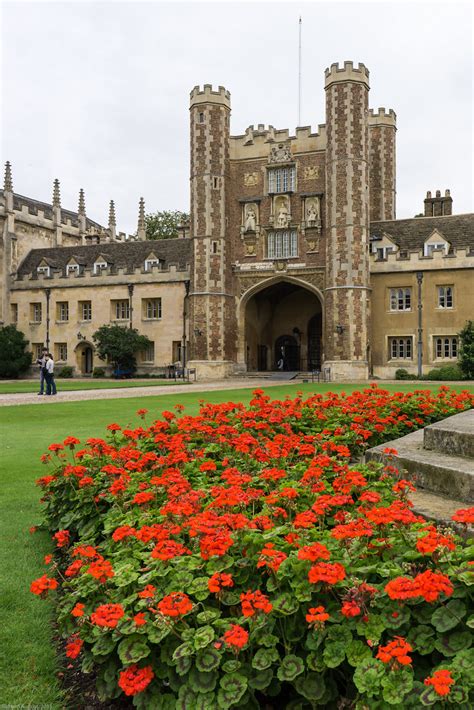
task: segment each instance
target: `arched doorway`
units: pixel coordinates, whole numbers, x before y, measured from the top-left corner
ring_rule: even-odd
[[[88,375],[92,374],[93,370],[93,355],[94,351],[93,347],[90,343],[86,342],[81,342],[76,348],[76,355],[77,369],[81,375]]]
[[[312,369],[320,369],[322,356],[322,329],[323,319],[322,298],[317,290],[292,277],[274,277],[254,288],[242,298],[239,311],[239,362],[245,362],[248,371],[280,370],[283,361],[283,369],[290,371],[306,371]]]

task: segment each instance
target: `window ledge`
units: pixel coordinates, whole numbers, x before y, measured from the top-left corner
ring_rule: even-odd
[[[141,320],[146,322],[147,321],[161,321],[162,319],[162,317],[151,318],[147,317],[142,317],[142,319]]]

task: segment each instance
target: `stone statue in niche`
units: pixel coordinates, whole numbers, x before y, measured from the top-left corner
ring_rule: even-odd
[[[277,217],[277,226],[280,227],[286,227],[288,226],[289,218],[288,211],[285,204],[284,206],[284,204],[280,206]]]
[[[292,160],[292,156],[291,151],[289,146],[282,143],[280,143],[277,145],[272,147],[270,152],[269,159],[269,163],[275,163],[288,162]]]
[[[320,219],[320,207],[318,198],[315,198],[306,202],[306,222],[311,225],[319,221]]]
[[[280,196],[275,200],[274,207],[274,226],[281,228],[285,228],[289,225],[291,218],[290,209],[290,205],[289,200],[287,196]]]
[[[245,215],[244,228],[245,232],[255,232],[257,223],[257,213],[255,204],[252,203],[245,206]]]

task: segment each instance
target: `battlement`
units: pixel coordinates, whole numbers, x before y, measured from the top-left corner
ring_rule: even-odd
[[[212,84],[204,84],[203,89],[199,86],[195,86],[190,93],[190,108],[196,105],[210,103],[223,105],[230,109],[231,105],[231,93],[222,86],[219,86],[217,90],[213,90]]]
[[[92,267],[85,267],[78,273],[66,274],[63,269],[52,266],[50,275],[34,272],[26,274],[16,274],[11,288],[15,289],[15,283],[19,289],[21,284],[25,285],[30,284],[32,288],[57,287],[64,288],[69,286],[77,288],[78,282],[85,282],[89,285],[102,283],[109,284],[120,283],[125,279],[134,282],[143,283],[166,282],[173,276],[179,280],[186,280],[189,276],[189,264],[184,266],[178,263],[170,263],[164,266],[145,269],[143,265],[130,268],[109,266],[96,272]]]
[[[256,126],[252,124],[246,129],[244,135],[230,136],[230,156],[232,160],[268,157],[269,149],[269,144],[290,142],[292,153],[326,150],[326,124],[319,124],[316,132],[312,132],[311,126],[297,127],[294,135],[290,135],[289,129],[276,129],[270,124],[267,128],[263,123]]]
[[[351,61],[345,61],[342,67],[337,63],[333,63],[330,67],[325,69],[325,90],[335,83],[355,82],[365,84],[369,89],[369,71],[363,63],[358,63],[358,67],[354,67],[354,63]]]
[[[442,250],[435,250],[429,255],[424,255],[421,250],[398,250],[394,252],[388,252],[385,258],[377,258],[376,254],[371,253],[370,258],[370,269],[371,273],[381,273],[420,270],[432,270],[447,269],[470,268],[474,268],[474,249],[464,248],[459,248],[447,254]]]
[[[396,127],[396,112],[392,109],[387,110],[383,107],[379,107],[377,110],[373,109],[369,109],[369,127],[373,126],[384,125]]]

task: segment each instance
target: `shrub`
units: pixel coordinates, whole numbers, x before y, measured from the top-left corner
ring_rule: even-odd
[[[0,328],[0,378],[7,378],[16,379],[22,374],[28,371],[32,362],[32,354],[26,350],[29,341],[25,339],[24,334],[16,329],[15,325],[10,325]]]
[[[106,373],[106,372],[105,368],[101,367],[94,367],[93,372],[93,377],[96,378],[101,378],[105,377]]]
[[[402,368],[396,370],[395,375],[395,379],[398,380],[413,380],[417,379],[417,376],[408,372],[406,369]]]
[[[459,334],[460,341],[459,364],[461,370],[466,379],[474,379],[474,320],[469,320]]]
[[[458,381],[463,379],[463,374],[458,365],[445,365],[431,370],[425,375],[423,377],[424,380],[444,381]]]
[[[64,366],[58,371],[56,376],[59,378],[66,378],[68,379],[73,377],[73,367],[71,366],[66,366],[68,365]]]
[[[258,389],[248,408],[238,404],[204,405],[196,418],[163,411],[162,419],[130,430],[109,424],[110,439],[92,438],[78,450],[79,441],[73,437],[52,445],[43,460],[54,468],[37,482],[43,489],[47,523],[57,547],[52,566],[61,570],[62,590],[57,607],[59,629],[66,641],[66,656],[78,659],[84,672],[96,671],[98,697],[104,701],[126,693],[138,708],[258,708],[269,704],[289,708],[337,707],[413,708],[445,702],[468,705],[473,700],[472,601],[472,545],[414,515],[407,499],[412,484],[392,478],[390,465],[382,473],[380,464],[350,465],[350,458],[370,446],[474,405],[474,396],[441,388],[437,396],[427,391],[391,394],[376,387],[346,396],[332,394],[272,402]],[[44,575],[32,583],[32,592],[45,596],[58,585],[52,576]],[[461,522],[474,518],[472,509],[457,516]]]
[[[135,354],[139,351],[144,350],[152,344],[148,337],[139,334],[138,330],[117,325],[103,325],[93,334],[93,338],[99,358],[103,360],[107,359],[112,362],[116,370],[125,370],[129,371],[133,374],[136,370],[136,361]]]

